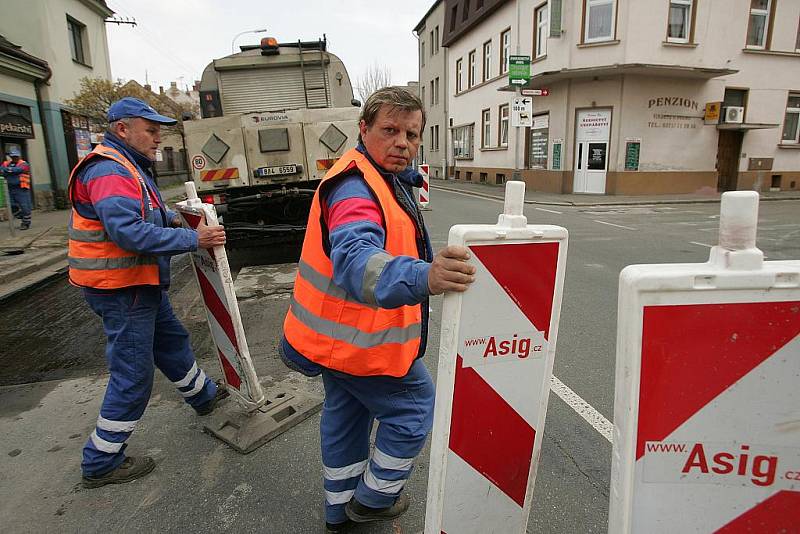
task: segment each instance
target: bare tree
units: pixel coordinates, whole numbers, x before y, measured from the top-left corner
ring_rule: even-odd
[[[391,85],[391,71],[389,67],[385,65],[381,65],[376,61],[358,78],[356,88],[358,95],[362,102],[365,102],[370,95],[378,89]]]

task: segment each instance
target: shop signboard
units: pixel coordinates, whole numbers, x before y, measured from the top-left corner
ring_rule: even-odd
[[[625,159],[625,171],[639,171],[639,166],[641,140],[640,138],[626,138]]]
[[[562,166],[562,161],[563,139],[553,139],[552,158],[552,170],[561,170]]]

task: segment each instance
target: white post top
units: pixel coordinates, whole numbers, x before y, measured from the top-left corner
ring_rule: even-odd
[[[760,269],[763,262],[763,254],[756,246],[759,194],[754,191],[734,191],[723,193],[721,199],[719,229],[719,244],[712,248],[710,261],[722,267],[739,270]]]
[[[188,181],[184,183],[186,191],[187,197],[187,205],[192,206],[198,205],[201,203],[198,197],[195,184],[193,181]]]
[[[508,181],[506,184],[504,206],[504,210],[498,219],[498,226],[518,228],[527,226],[527,219],[523,213],[525,193],[525,182],[521,181]]]

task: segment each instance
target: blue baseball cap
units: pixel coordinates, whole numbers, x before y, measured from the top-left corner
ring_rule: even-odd
[[[16,147],[12,147],[8,152],[8,155],[14,157],[21,157],[21,153],[20,149]]]
[[[177,124],[177,120],[167,117],[156,112],[156,110],[142,100],[131,97],[125,97],[112,104],[109,108],[107,116],[108,121],[111,122],[121,119],[138,117],[162,124],[169,125]]]

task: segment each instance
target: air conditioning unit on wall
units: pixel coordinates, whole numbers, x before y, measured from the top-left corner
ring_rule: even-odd
[[[743,123],[744,111],[744,107],[738,106],[728,106],[723,109],[723,122],[728,123],[734,123],[739,124]]]

